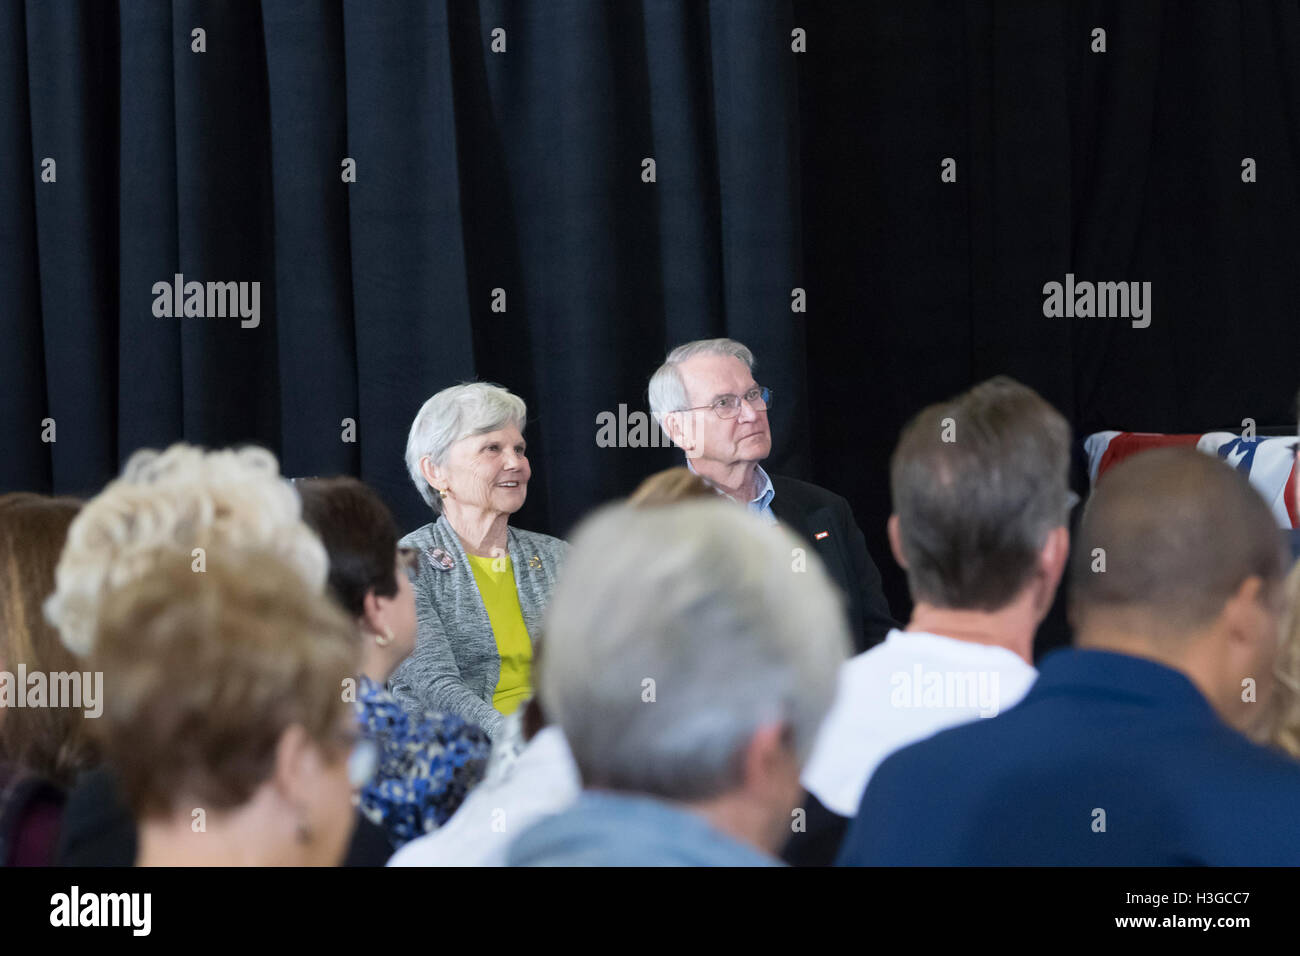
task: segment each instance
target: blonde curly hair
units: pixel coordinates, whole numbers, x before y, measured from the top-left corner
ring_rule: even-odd
[[[316,535],[301,521],[301,505],[296,490],[280,476],[278,461],[270,451],[256,447],[210,451],[180,442],[161,452],[148,448],[132,454],[121,474],[85,506],[72,524],[56,570],[56,589],[45,603],[45,614],[69,650],[83,656],[91,651],[100,608],[109,593],[144,577],[165,561],[197,562],[194,551],[265,550],[279,557],[296,570],[313,591],[323,591],[328,571],[328,555]]]
[[[1280,645],[1274,669],[1277,684],[1265,706],[1263,714],[1254,735],[1261,742],[1277,747],[1294,757],[1300,758],[1300,562],[1292,568],[1285,582],[1285,607],[1280,624]]]

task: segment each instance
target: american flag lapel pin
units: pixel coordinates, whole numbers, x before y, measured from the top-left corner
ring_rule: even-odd
[[[819,541],[829,537],[829,532],[824,530],[822,531],[816,532],[814,536],[815,540]]]

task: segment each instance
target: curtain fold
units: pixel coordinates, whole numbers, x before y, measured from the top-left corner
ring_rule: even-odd
[[[551,2],[312,0],[0,0],[0,488],[92,494],[142,445],[260,443],[275,450],[289,475],[357,474],[380,489],[406,529],[427,519],[402,463],[408,426],[423,401],[443,386],[475,378],[499,381],[527,400],[534,485],[517,525],[563,535],[584,512],[677,458],[668,448],[598,445],[597,415],[646,412],[646,380],[670,346],[692,338],[731,334],[755,349],[759,382],[774,388],[772,470],[820,481],[852,502],[900,614],[907,594],[885,546],[888,458],[902,424],[922,406],[1000,372],[1038,388],[1085,433],[1103,427],[1175,431],[1294,422],[1300,203],[1300,2],[1171,3],[1106,0],[828,3],[823,0],[555,0]],[[1082,280],[1152,282],[1152,325],[1043,316],[1043,286],[1070,273]],[[233,316],[157,315],[157,286],[176,277],[203,284],[203,309],[213,302],[209,283],[258,284],[256,328]],[[1242,182],[1243,159],[1256,163],[1256,182]],[[807,311],[792,311],[793,289],[803,289]],[[1094,52],[1094,29],[1106,30],[1106,52]],[[42,181],[44,159],[56,161],[55,181]]]

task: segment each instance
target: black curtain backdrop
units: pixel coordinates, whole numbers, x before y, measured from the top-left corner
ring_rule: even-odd
[[[0,488],[92,495],[140,446],[257,443],[275,450],[287,475],[356,474],[380,489],[406,529],[428,520],[401,460],[412,415],[436,389],[474,378],[501,382],[528,400],[533,486],[517,525],[562,535],[588,510],[677,459],[668,449],[598,447],[597,414],[646,409],[646,379],[672,344],[725,333],[749,344],[759,358],[758,380],[774,389],[772,470],[821,482],[852,501],[898,615],[907,613],[905,586],[885,547],[889,456],[902,423],[919,408],[999,372],[1033,385],[1070,417],[1079,436],[1102,427],[1177,432],[1293,422],[1300,318],[1300,2],[795,2],[772,0],[320,2],[0,0]],[[1152,321],[1044,318],[1042,285],[1070,272],[1082,280],[1152,282]],[[179,273],[189,281],[260,281],[261,325],[244,329],[237,318],[156,318],[152,286]],[[941,161],[956,159],[957,182],[941,182]],[[1243,158],[1257,161],[1257,182],[1242,182]],[[806,290],[807,312],[791,311],[794,288]],[[356,160],[356,182],[342,182],[343,158]],[[642,181],[643,158],[656,160],[656,182]],[[806,30],[806,53],[791,50],[794,29]],[[1106,30],[1106,52],[1091,52],[1096,27]],[[194,28],[205,30],[206,52],[192,51]],[[491,50],[494,29],[505,30],[506,52]],[[56,181],[42,181],[44,159],[55,159]]]

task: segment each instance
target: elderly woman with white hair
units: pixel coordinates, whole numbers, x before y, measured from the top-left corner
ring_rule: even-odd
[[[417,649],[390,678],[390,688],[408,710],[449,712],[478,725],[495,738],[504,720],[531,696],[533,649],[565,552],[565,542],[547,535],[510,528],[509,519],[524,503],[531,472],[522,433],[526,423],[525,402],[497,384],[470,383],[445,388],[423,404],[410,429],[405,458],[410,476],[436,519],[403,538],[400,546],[417,549],[422,557],[415,585],[418,623]]]

